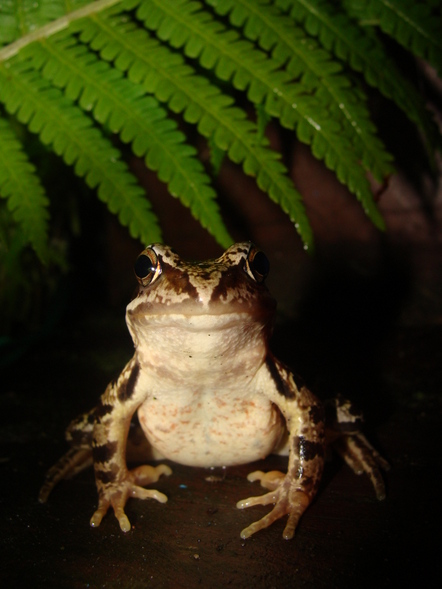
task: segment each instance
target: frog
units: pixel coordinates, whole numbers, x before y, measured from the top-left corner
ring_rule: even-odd
[[[367,440],[361,428],[362,416],[347,399],[339,397],[323,403],[288,366],[274,356],[269,346],[275,318],[276,303],[266,284],[270,264],[265,253],[251,242],[240,242],[231,246],[217,259],[195,262],[184,261],[172,247],[157,243],[145,247],[133,266],[139,289],[126,307],[126,323],[134,344],[134,354],[117,378],[110,383],[94,408],[73,420],[65,432],[71,449],[48,471],[39,495],[40,502],[44,503],[57,483],[93,465],[98,496],[98,505],[90,520],[91,527],[98,527],[108,511],[112,509],[123,533],[132,529],[125,508],[128,498],[152,499],[165,504],[168,499],[164,493],[148,487],[173,471],[165,460],[193,467],[213,468],[252,463],[273,454],[288,455],[287,471],[252,471],[247,478],[251,483],[258,481],[267,492],[237,501],[238,509],[262,505],[272,507],[267,514],[241,531],[240,537],[245,539],[285,517],[283,537],[291,540],[302,516],[317,494],[323,471],[327,447],[333,445],[356,474],[368,473],[378,499],[385,499],[385,486],[381,470],[388,469],[388,464]],[[143,454],[146,463],[129,469],[127,464],[134,430],[141,432],[145,443]]]

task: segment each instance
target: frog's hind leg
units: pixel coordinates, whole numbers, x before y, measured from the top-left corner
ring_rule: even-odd
[[[381,457],[361,432],[356,432],[351,435],[340,438],[333,444],[334,449],[338,452],[355,474],[360,475],[365,472],[369,477],[375,491],[378,500],[383,500],[386,496],[385,484],[381,474],[380,469],[387,471],[390,467],[387,461]]]
[[[72,447],[63,457],[58,460],[56,464],[52,466],[46,474],[45,481],[39,492],[39,500],[41,503],[45,503],[56,484],[62,480],[70,478],[93,464],[92,457],[92,452],[91,448],[83,449],[75,447]]]
[[[326,435],[328,443],[338,452],[355,474],[360,475],[365,472],[369,476],[377,497],[380,501],[386,497],[385,485],[381,472],[381,470],[389,470],[389,464],[372,446],[361,431],[363,419],[362,415],[349,401],[339,396],[326,403]]]
[[[92,442],[93,424],[95,409],[90,412],[83,414],[71,422],[66,431],[66,439],[72,445],[66,454],[59,459],[49,470],[46,475],[44,483],[39,493],[39,500],[42,504],[48,499],[49,495],[58,482],[64,479],[69,479],[93,464],[92,453]]]

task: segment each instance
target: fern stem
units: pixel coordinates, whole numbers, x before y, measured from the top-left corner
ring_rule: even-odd
[[[58,32],[68,27],[72,22],[99,12],[121,2],[121,0],[98,0],[73,12],[55,20],[18,39],[0,50],[0,62],[6,61],[16,54],[22,49],[31,43],[38,40],[49,37]]]

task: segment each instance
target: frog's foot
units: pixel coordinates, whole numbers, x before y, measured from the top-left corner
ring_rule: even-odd
[[[362,433],[359,432],[352,435],[344,436],[338,439],[334,444],[335,449],[337,450],[356,475],[367,473],[371,481],[378,499],[382,501],[386,497],[385,485],[381,474],[380,469],[389,470],[390,466],[371,445]]]
[[[248,475],[248,480],[253,482],[259,480],[262,486],[272,491],[261,496],[252,497],[242,500],[237,503],[237,508],[241,509],[257,505],[263,505],[274,504],[273,510],[261,519],[253,523],[241,531],[241,537],[245,539],[258,531],[269,527],[272,523],[288,514],[288,520],[283,532],[284,539],[290,539],[294,536],[295,530],[302,515],[307,508],[311,501],[309,495],[293,485],[286,475],[278,471],[272,471],[268,473],[264,473],[261,471],[256,471]]]
[[[161,465],[154,467],[148,465],[144,465],[127,472],[125,477],[115,483],[105,484],[97,481],[97,485],[99,489],[99,501],[97,510],[94,513],[89,523],[93,527],[99,526],[104,516],[111,506],[123,532],[128,532],[131,528],[130,522],[124,511],[125,505],[128,499],[132,497],[142,499],[155,499],[161,503],[167,502],[167,496],[156,490],[146,489],[142,486],[158,481],[161,475],[169,476],[173,471],[166,465]],[[105,478],[107,472],[100,472],[101,479]]]

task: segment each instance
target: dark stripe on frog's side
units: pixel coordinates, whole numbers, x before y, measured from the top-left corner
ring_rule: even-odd
[[[316,425],[324,421],[325,417],[325,413],[323,405],[318,403],[319,404],[313,405],[309,408],[309,414],[310,420],[312,424]]]
[[[112,405],[103,403],[100,399],[95,410],[94,414],[91,415],[92,423],[95,421],[101,421],[101,419],[113,411],[113,407]]]
[[[278,391],[281,395],[287,398],[295,398],[295,393],[287,383],[282,377],[278,369],[272,356],[268,355],[265,361],[267,367]]]
[[[93,445],[92,449],[94,462],[97,463],[106,463],[110,461],[115,454],[117,450],[118,442],[108,442],[103,445]]]
[[[133,393],[139,376],[140,370],[139,364],[135,361],[130,374],[121,384],[118,389],[118,399],[122,402],[126,401],[131,397]]]

